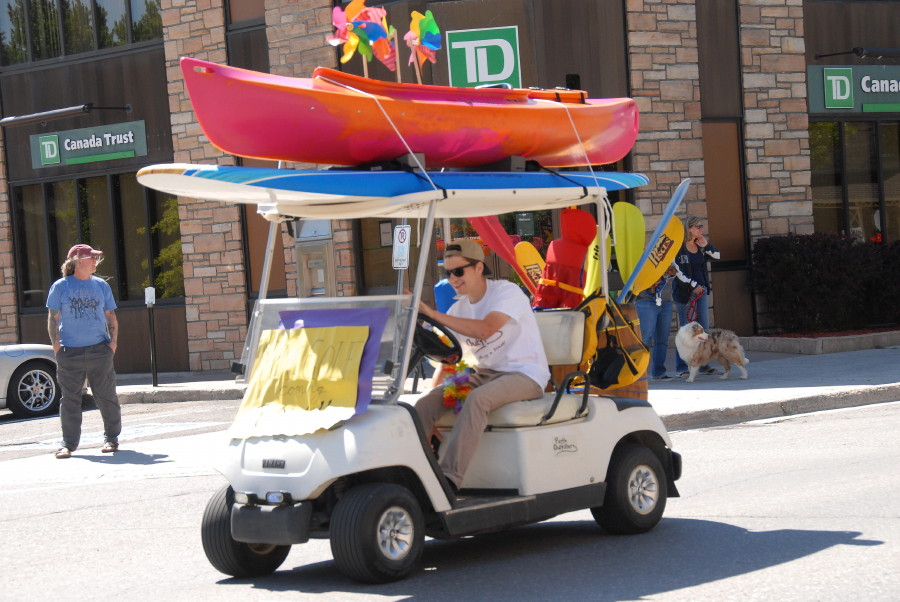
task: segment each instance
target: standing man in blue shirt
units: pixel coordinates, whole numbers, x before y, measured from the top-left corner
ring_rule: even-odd
[[[48,309],[48,331],[57,361],[57,376],[62,392],[60,411],[63,445],[56,453],[56,459],[69,458],[79,445],[82,421],[82,392],[86,378],[89,382],[103,421],[105,442],[101,452],[110,453],[118,450],[118,437],[121,431],[121,410],[116,391],[116,374],[112,363],[117,345],[118,327],[115,311],[117,307],[108,282],[94,275],[103,253],[85,244],[77,244],[69,250],[66,261],[61,265],[62,277],[51,286],[46,305]]]

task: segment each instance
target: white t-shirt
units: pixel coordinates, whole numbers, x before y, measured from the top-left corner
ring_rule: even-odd
[[[469,302],[468,297],[462,297],[447,311],[449,315],[463,318],[482,319],[492,312],[500,312],[510,317],[509,321],[487,341],[455,333],[464,350],[477,358],[477,366],[497,371],[523,373],[543,387],[549,379],[550,374],[537,323],[527,297],[515,284],[504,280],[488,280],[485,295],[476,303]]]

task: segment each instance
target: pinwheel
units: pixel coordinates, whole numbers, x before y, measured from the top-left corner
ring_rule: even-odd
[[[364,59],[364,67],[375,57],[392,71],[396,69],[396,50],[392,40],[394,28],[387,25],[385,9],[378,7],[365,7],[365,0],[353,0],[344,12],[339,6],[333,9],[333,24],[336,32],[326,39],[333,45],[343,44],[343,54],[339,62],[347,63],[357,51]]]
[[[411,14],[410,31],[403,37],[411,50],[409,64],[417,63],[420,69],[427,58],[431,63],[436,63],[436,53],[442,46],[441,34],[431,11],[427,10],[424,15],[415,10]]]

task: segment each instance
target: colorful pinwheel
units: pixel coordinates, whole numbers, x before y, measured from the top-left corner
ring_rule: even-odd
[[[415,10],[411,14],[410,31],[403,37],[411,50],[409,64],[413,64],[417,60],[420,69],[427,58],[431,63],[436,63],[436,52],[442,48],[441,34],[431,11],[427,10],[424,15]]]
[[[388,25],[386,19],[386,10],[380,7],[365,7],[365,0],[353,0],[344,12],[339,6],[333,9],[333,22],[336,32],[326,39],[333,45],[343,44],[343,54],[340,61],[346,64],[356,51],[368,62],[376,58],[392,71],[396,69],[396,50],[393,40],[394,28]]]

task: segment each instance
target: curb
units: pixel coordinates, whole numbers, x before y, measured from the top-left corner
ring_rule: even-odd
[[[887,385],[869,386],[826,394],[726,408],[720,408],[660,416],[668,431],[686,430],[738,424],[749,421],[782,417],[821,411],[855,407],[900,400],[900,382]]]
[[[875,349],[900,346],[900,331],[887,331],[883,332],[854,335],[829,337],[804,338],[796,337],[773,337],[759,336],[739,337],[741,343],[745,350],[752,351],[812,355],[838,353],[870,349]]]
[[[163,387],[128,391],[119,386],[118,395],[120,404],[139,403],[166,403],[186,401],[207,401],[211,400],[230,401],[238,401],[242,399],[246,387],[241,386],[223,387],[200,389],[167,389]]]

